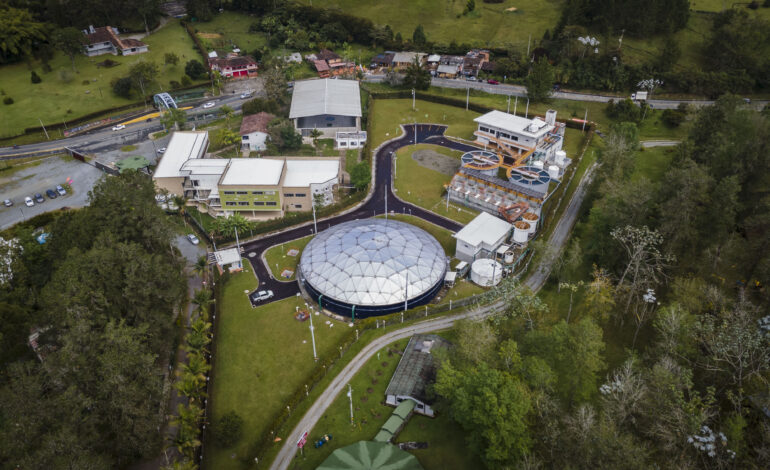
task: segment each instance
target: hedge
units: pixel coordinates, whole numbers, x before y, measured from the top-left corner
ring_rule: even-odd
[[[195,44],[203,59],[204,66],[207,66],[208,62],[208,53],[205,47],[200,39],[197,35],[195,30],[186,20],[181,20],[180,23],[186,30],[191,38]]]

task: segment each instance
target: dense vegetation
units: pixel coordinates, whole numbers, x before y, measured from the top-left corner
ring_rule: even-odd
[[[468,444],[490,468],[766,468],[770,457],[770,426],[766,414],[770,381],[770,297],[765,286],[770,278],[770,198],[767,191],[770,138],[770,116],[745,109],[739,99],[728,97],[699,112],[688,139],[679,148],[660,182],[632,176],[639,153],[635,123],[616,125],[605,142],[591,210],[587,214],[588,244],[583,252],[577,239],[563,255],[548,252],[547,245],[539,244],[544,258],[555,259],[557,288],[570,299],[568,309],[552,312],[537,298],[513,284],[505,284],[491,294],[505,299],[509,308],[489,320],[460,325],[456,350],[443,360],[434,389],[445,409],[468,433]],[[612,368],[607,368],[612,344]]]
[[[174,338],[174,317],[186,292],[181,260],[170,242],[173,233],[163,212],[154,203],[154,185],[146,176],[133,172],[99,182],[90,193],[90,207],[61,214],[49,223],[49,242],[41,246],[32,238],[32,225],[15,226],[12,234],[20,245],[5,262],[10,262],[14,277],[0,285],[2,376],[0,387],[0,466],[6,468],[66,468],[97,469],[123,467],[139,459],[155,456],[160,449],[160,429],[164,421],[168,380],[166,373]],[[38,343],[43,361],[33,356],[26,342],[31,328],[42,330]]]

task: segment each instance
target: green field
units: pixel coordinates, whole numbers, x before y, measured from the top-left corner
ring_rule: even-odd
[[[211,21],[205,22],[196,22],[192,23],[199,37],[207,49],[222,52],[231,52],[234,46],[240,48],[243,54],[249,54],[256,49],[266,46],[267,40],[262,34],[249,32],[249,26],[258,19],[245,14],[229,11],[225,11],[214,15]]]
[[[370,19],[377,25],[390,25],[395,34],[400,32],[404,39],[411,39],[414,29],[421,23],[429,41],[448,44],[453,41],[459,44],[464,43],[479,47],[498,46],[503,48],[510,44],[525,51],[530,35],[533,41],[540,39],[547,29],[553,30],[560,16],[563,0],[537,0],[526,2],[514,0],[506,0],[499,4],[488,4],[477,0],[475,11],[467,15],[462,15],[466,2],[462,0],[394,0],[386,2],[375,0],[301,0],[305,4],[337,10]],[[516,11],[505,11],[510,8],[516,8]]]
[[[39,62],[33,60],[30,65],[26,62],[2,66],[0,72],[2,79],[1,90],[15,101],[13,105],[0,105],[0,137],[8,137],[22,133],[25,128],[40,126],[39,118],[45,124],[61,124],[100,110],[124,105],[141,100],[137,97],[126,99],[114,95],[109,82],[114,78],[127,75],[132,64],[142,60],[155,62],[159,67],[158,88],[152,87],[151,92],[159,91],[161,86],[168,91],[170,80],[180,81],[186,62],[193,59],[202,60],[187,32],[179,24],[178,20],[171,20],[162,28],[143,40],[149,45],[149,52],[132,56],[115,56],[108,54],[89,58],[84,55],[75,56],[77,74],[73,72],[70,59],[59,51],[50,62],[53,71],[44,73]],[[163,66],[163,57],[166,52],[174,52],[181,58],[177,66]],[[30,71],[35,70],[42,79],[42,83],[34,84],[30,82]],[[96,66],[108,58],[116,62],[118,66],[108,68]]]
[[[296,271],[302,251],[307,244],[312,238],[312,236],[308,236],[302,238],[271,247],[265,253],[265,259],[272,273],[274,278],[283,281],[294,281],[296,278]],[[282,278],[281,273],[286,268],[295,272],[290,278]],[[292,249],[296,249],[300,252],[295,256],[288,256],[287,253]]]
[[[248,262],[244,262],[245,272],[234,275],[225,286],[224,298],[218,309],[217,350],[211,395],[211,421],[234,409],[244,420],[244,436],[235,447],[228,449],[217,448],[210,439],[206,451],[209,469],[238,469],[242,464],[238,459],[247,453],[249,446],[261,437],[288,398],[299,388],[315,366],[308,323],[299,322],[293,318],[295,307],[305,304],[296,297],[268,304],[255,309],[251,307],[245,292],[253,290],[257,284]],[[319,355],[330,353],[349,328],[343,323],[335,322],[331,328],[324,324],[326,317],[318,316],[315,335]]]

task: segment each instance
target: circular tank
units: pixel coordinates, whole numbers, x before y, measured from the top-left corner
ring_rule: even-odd
[[[522,216],[522,220],[530,225],[529,233],[535,233],[539,219],[538,215],[532,212],[525,212]]]
[[[526,222],[522,221],[518,221],[514,223],[514,231],[513,238],[514,242],[521,243],[526,243],[530,232],[530,224]]]
[[[471,280],[475,283],[481,286],[493,286],[498,284],[502,280],[503,268],[499,262],[489,259],[480,259],[473,262],[471,269]]]
[[[543,169],[532,166],[523,166],[525,167],[511,168],[508,169],[507,175],[511,183],[524,187],[537,187],[543,185],[547,185],[551,179],[548,173]]]
[[[506,264],[510,264],[513,263],[514,259],[514,252],[512,251],[507,251],[504,255],[504,261]]]
[[[548,168],[548,174],[551,179],[558,179],[560,170],[558,166],[554,165],[550,165]]]
[[[464,153],[461,158],[463,168],[478,170],[487,175],[493,176],[497,174],[497,170],[500,165],[500,157],[493,152],[480,150],[475,150]]]
[[[541,160],[537,160],[532,163],[532,167],[542,170],[544,167],[544,162]]]
[[[556,164],[561,166],[565,163],[567,155],[565,151],[561,150],[555,152],[555,160]]]

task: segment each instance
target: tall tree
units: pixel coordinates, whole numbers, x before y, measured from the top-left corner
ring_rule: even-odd
[[[0,63],[6,63],[20,59],[30,54],[39,42],[43,42],[46,38],[46,28],[44,24],[35,20],[33,16],[28,10],[12,7],[4,1],[0,6]]]
[[[534,102],[540,102],[547,101],[551,94],[554,78],[553,66],[548,61],[547,57],[540,57],[533,65],[528,76],[526,77],[525,82],[527,89],[527,97]]]
[[[52,39],[57,48],[70,58],[72,66],[74,72],[77,72],[74,59],[76,55],[82,54],[84,50],[83,47],[85,38],[82,32],[73,27],[67,27],[54,31]]]
[[[418,90],[425,90],[429,88],[431,83],[431,76],[429,71],[423,66],[418,57],[415,57],[413,61],[407,67],[402,84],[407,87],[412,87]]]
[[[147,97],[147,87],[154,81],[158,74],[158,68],[155,63],[143,60],[133,65],[129,70],[129,76],[137,87],[143,97]]]
[[[418,24],[413,33],[412,40],[414,44],[419,46],[423,45],[427,42],[427,38],[424,31],[422,24]]]

